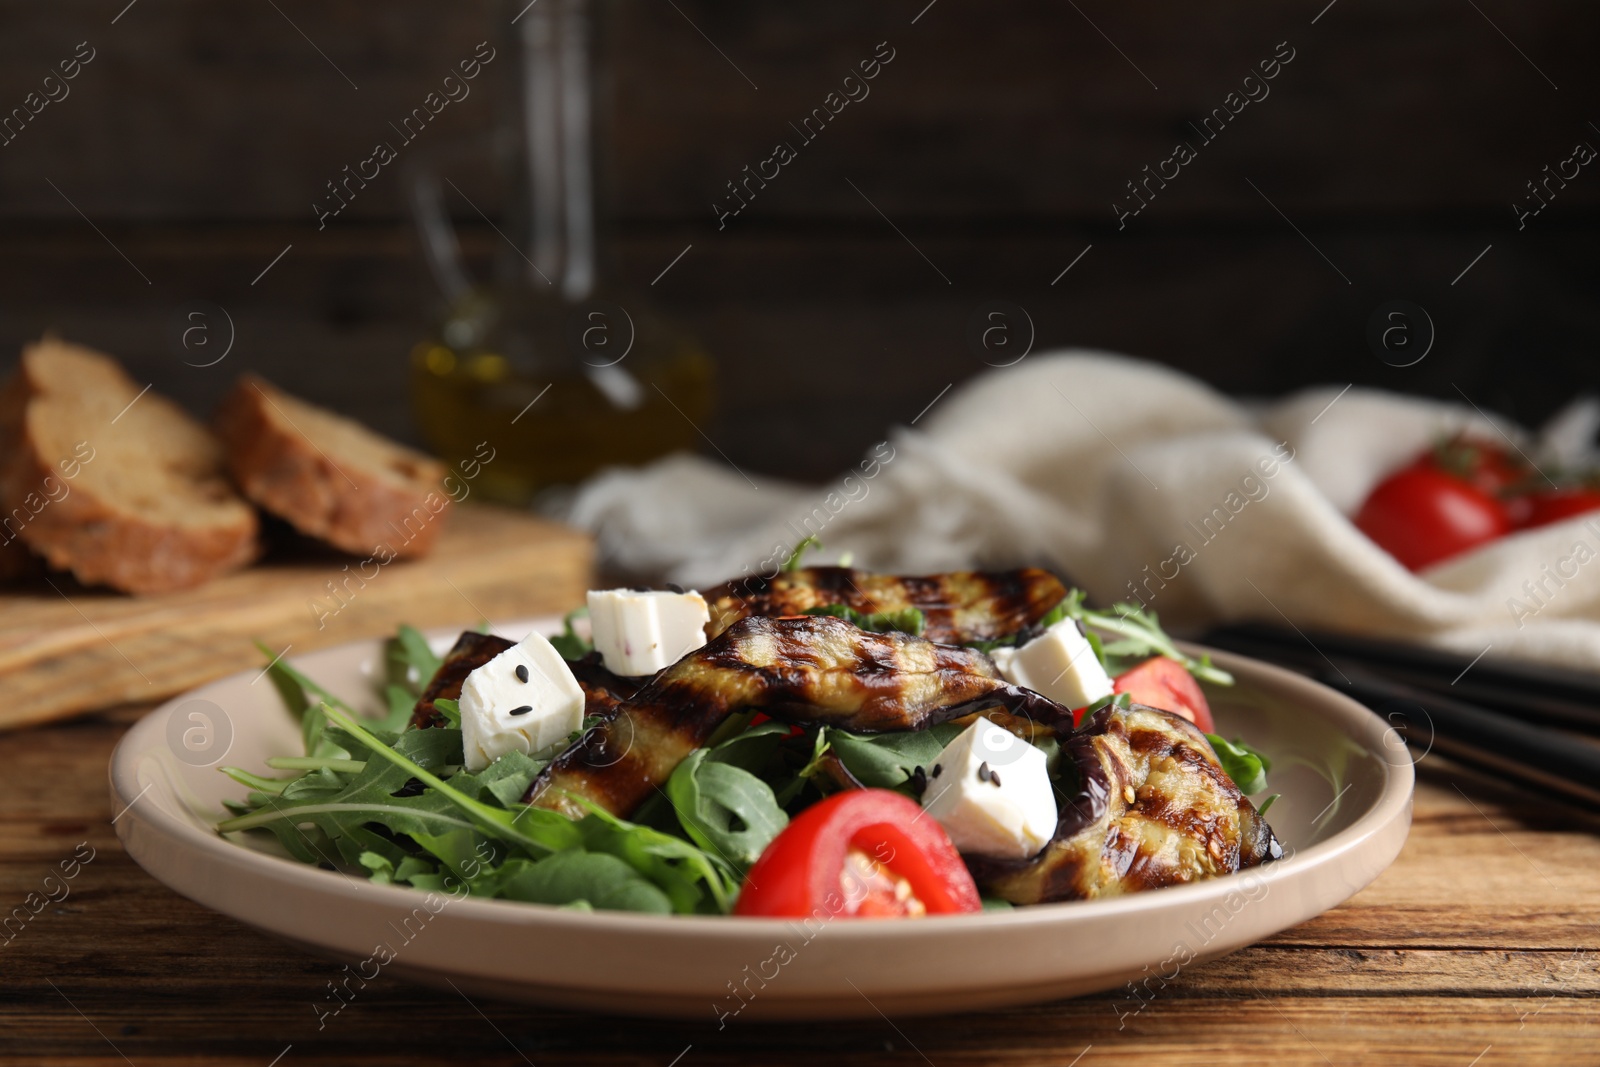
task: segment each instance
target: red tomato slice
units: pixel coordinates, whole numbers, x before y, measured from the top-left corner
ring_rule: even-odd
[[[1452,475],[1427,467],[1408,467],[1397,472],[1378,484],[1357,513],[1354,524],[1407,568],[1416,571],[1509,533],[1512,525],[1506,509],[1497,499]]]
[[[1523,498],[1527,505],[1527,513],[1520,524],[1525,527],[1537,527],[1557,522],[1600,509],[1600,490],[1578,487],[1537,492]]]
[[[823,800],[802,812],[776,837],[750,869],[733,913],[738,915],[787,918],[894,917],[979,911],[981,905],[977,887],[955,847],[935,819],[922,817],[922,807],[903,795],[884,789],[851,790]]]
[[[1168,657],[1157,656],[1142,663],[1119,676],[1113,682],[1115,693],[1127,693],[1134,702],[1170,711],[1191,721],[1205,733],[1215,733],[1215,725],[1209,705],[1199,684],[1182,664]]]

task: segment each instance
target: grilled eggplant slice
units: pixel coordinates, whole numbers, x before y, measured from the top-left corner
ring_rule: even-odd
[[[1015,904],[1107,897],[1232,873],[1282,857],[1284,851],[1269,826],[1222,769],[1201,731],[1176,714],[1141,705],[1120,708],[1104,707],[1062,742],[1063,754],[1078,774],[1078,791],[1062,809],[1056,835],[1035,859],[1017,862],[968,857],[968,865],[980,887]]]
[[[986,706],[1004,706],[1021,715],[1057,722],[1071,712],[1033,693],[1013,687],[999,678],[990,659],[981,653],[900,633],[868,633],[843,620],[827,616],[775,617],[753,616],[734,623],[722,635],[658,674],[619,708],[615,716],[587,732],[552,763],[531,785],[526,802],[580,818],[585,812],[584,800],[625,818],[666,781],[679,762],[704,743],[731,712],[758,708],[777,721],[869,732],[922,729]]]
[[[424,690],[413,711],[411,726],[419,729],[445,726],[447,721],[434,704],[439,699],[459,700],[466,678],[470,673],[513,646],[514,642],[494,635],[465,631],[459,637]],[[637,688],[637,684],[616,675],[605,668],[598,653],[591,653],[582,659],[568,663],[585,694],[585,716],[611,717],[621,703],[633,695]]]
[[[1065,586],[1051,573],[1035,568],[996,572],[966,571],[916,577],[883,575],[841,567],[814,567],[782,572],[770,579],[755,577],[733,580],[704,593],[712,614],[707,636],[715,637],[744,617],[792,615],[839,602],[864,613],[918,608],[925,617],[924,637],[934,642],[954,644],[1005,637],[1035,622],[1066,596]]]
[[[615,715],[621,704],[636,694],[639,687],[638,679],[624,678],[605,668],[600,652],[590,652],[584,658],[567,663],[585,694],[585,716],[607,719]]]
[[[498,636],[468,631],[460,635],[425,688],[413,711],[411,726],[420,729],[446,726],[446,719],[434,706],[438,699],[459,700],[467,676],[502,652],[512,647],[514,643]]]

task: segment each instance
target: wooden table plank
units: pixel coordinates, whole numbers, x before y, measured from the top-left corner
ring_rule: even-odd
[[[789,1063],[1069,1064],[1150,1058],[1164,1064],[1213,1064],[1270,1058],[1277,1065],[1412,1064],[1460,1067],[1512,1062],[1595,1063],[1600,1014],[1600,847],[1591,818],[1502,788],[1431,756],[1421,764],[1414,833],[1397,863],[1345,906],[1259,945],[1184,972],[1141,1002],[1124,990],[1029,1008],[970,1015],[806,1026],[704,1022],[604,1020],[436,992],[392,976],[374,984],[319,1032],[314,1008],[339,967],[178,897],[145,875],[116,845],[103,772],[111,747],[144,709],[126,708],[86,719],[23,731],[3,738],[8,773],[0,777],[0,904],[18,905],[83,842],[96,851],[58,903],[45,907],[0,948],[0,1064],[177,1064],[265,1064],[291,1046],[281,1063],[502,1063],[671,1064]]]

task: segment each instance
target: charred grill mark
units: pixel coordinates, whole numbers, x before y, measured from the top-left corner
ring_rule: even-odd
[[[840,567],[816,567],[781,573],[770,580],[748,579],[731,581],[705,594],[713,617],[707,633],[715,637],[743,617],[789,615],[839,602],[864,613],[915,607],[924,613],[925,637],[936,642],[955,643],[1006,636],[1035,622],[1066,595],[1065,587],[1053,574],[1034,568],[1002,572],[955,572],[937,575],[902,577],[873,574]]]
[[[859,594],[852,569],[843,567],[811,567],[815,588],[824,593],[830,595],[833,601],[842,601],[844,591],[847,589]],[[862,607],[857,610],[868,610]]]
[[[591,652],[581,659],[568,662],[568,666],[586,692],[602,692],[619,701],[632,696],[640,686],[636,680],[623,678],[606,669],[599,652]]]
[[[1058,720],[1071,712],[999,680],[988,657],[969,649],[937,646],[923,639],[899,633],[868,633],[834,617],[751,618],[742,619],[719,637],[662,672],[622,703],[614,717],[593,729],[558,757],[533,783],[526,801],[576,817],[586,811],[580,797],[625,818],[667,779],[680,761],[707,740],[732,711],[757,707],[779,721],[805,725],[828,725],[861,732],[922,729],[984,704],[1027,706],[1036,718]]]
[[[414,709],[409,725],[419,729],[441,727],[447,724],[444,716],[434,707],[438,699],[459,700],[466,679],[469,674],[512,646],[512,642],[498,636],[468,631],[460,635],[425,688]]]
[[[597,716],[605,720],[613,717],[620,705],[635,694],[638,688],[638,682],[617,675],[605,668],[600,653],[592,652],[578,661],[569,661],[568,665],[585,694],[585,717]]]
[[[1063,754],[1077,774],[1078,791],[1061,806],[1057,832],[1051,843],[1033,860],[1013,863],[971,858],[967,862],[979,884],[1016,904],[1116,895],[1229,873],[1282,857],[1282,847],[1269,827],[1221,769],[1204,738],[1192,724],[1170,713],[1136,705],[1101,709],[1063,743]]]

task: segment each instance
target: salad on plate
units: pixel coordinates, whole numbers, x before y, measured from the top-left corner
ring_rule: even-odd
[[[248,790],[217,828],[222,834],[271,834],[294,859],[411,887],[581,909],[771,917],[907,918],[1108,897],[1224,875],[1280,858],[1284,851],[1265,819],[1268,760],[1242,740],[1219,737],[1201,684],[1231,685],[1229,674],[1178,649],[1151,614],[1124,603],[1102,612],[1040,568],[903,577],[800,563],[804,543],[777,574],[736,579],[703,593],[678,588],[593,590],[555,636],[464,633],[442,659],[408,626],[389,642],[381,689],[389,714],[369,719],[291,665],[275,659],[267,673],[300,723],[304,752],[268,759],[269,774],[222,768]]]

